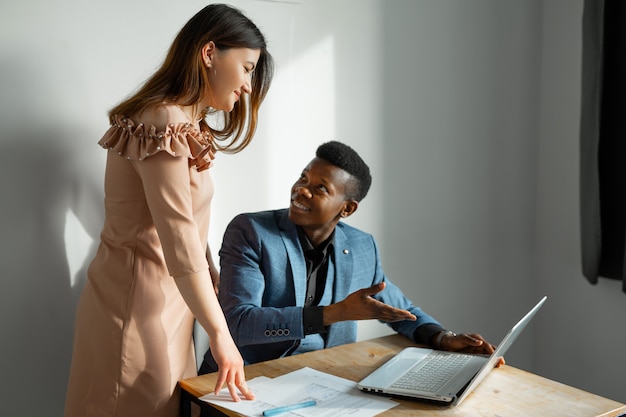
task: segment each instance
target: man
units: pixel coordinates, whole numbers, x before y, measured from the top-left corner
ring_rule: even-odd
[[[478,334],[455,334],[445,329],[433,318],[414,305],[385,275],[382,269],[377,244],[373,236],[339,221],[354,213],[369,190],[371,179],[369,168],[351,147],[335,141],[321,145],[316,152],[316,156],[307,166],[291,189],[291,203],[288,209],[242,214],[236,217],[227,228],[220,253],[221,277],[219,296],[233,338],[247,364],[355,342],[357,329],[356,320],[377,319],[386,323],[397,332],[420,344],[429,345],[437,349],[489,354],[495,349]],[[209,349],[198,372],[207,373],[217,369]]]

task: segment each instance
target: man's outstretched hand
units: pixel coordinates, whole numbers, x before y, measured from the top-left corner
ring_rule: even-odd
[[[409,320],[413,321],[417,318],[409,311],[396,308],[383,303],[371,297],[384,290],[386,284],[382,282],[369,287],[361,289],[354,292],[340,302],[324,307],[324,325],[329,325],[337,322],[351,320],[363,320],[376,319],[387,322],[393,322],[405,320]]]

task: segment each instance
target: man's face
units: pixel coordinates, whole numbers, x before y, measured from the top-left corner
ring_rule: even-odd
[[[346,192],[346,185],[351,175],[340,168],[327,162],[323,159],[315,158],[309,163],[291,189],[291,203],[289,207],[289,217],[291,221],[303,228],[309,238],[313,240],[313,236],[324,236],[328,237],[341,218],[341,214],[346,208],[347,201]]]

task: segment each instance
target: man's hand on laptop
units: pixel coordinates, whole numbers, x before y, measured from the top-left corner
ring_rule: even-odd
[[[438,341],[435,347],[441,350],[460,352],[465,353],[490,355],[494,352],[496,347],[484,339],[480,334],[468,333],[457,334],[447,331],[443,331],[436,334],[431,338]],[[504,358],[500,358],[495,367],[499,367],[505,364]]]

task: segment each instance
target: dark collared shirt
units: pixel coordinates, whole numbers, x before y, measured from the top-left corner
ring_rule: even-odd
[[[318,305],[324,293],[328,269],[329,258],[333,252],[334,242],[334,233],[324,242],[318,248],[314,247],[301,228],[298,227],[299,238],[304,254],[307,270],[307,289],[303,312],[303,323],[305,334],[325,333],[327,330],[323,323],[323,306]]]

